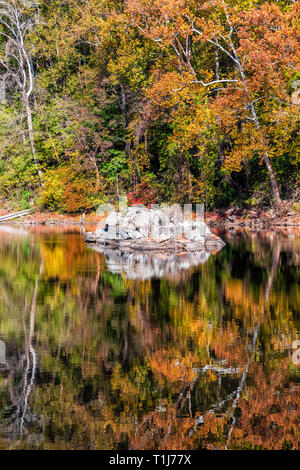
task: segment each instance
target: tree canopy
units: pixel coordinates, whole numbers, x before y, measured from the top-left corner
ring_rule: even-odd
[[[93,210],[102,202],[114,201],[121,194],[128,194],[131,202],[201,202],[212,208],[227,207],[230,203],[245,205],[280,203],[282,199],[290,198],[299,180],[299,99],[293,99],[299,78],[299,1],[223,0],[206,1],[198,0],[62,0],[7,0],[0,3],[0,197],[23,207],[33,204],[43,210],[74,213]]]

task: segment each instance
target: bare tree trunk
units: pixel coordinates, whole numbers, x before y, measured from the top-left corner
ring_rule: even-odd
[[[1,11],[0,22],[1,28],[0,32],[1,38],[5,38],[7,45],[0,58],[0,67],[5,70],[5,76],[11,78],[20,90],[21,98],[23,106],[26,112],[28,133],[33,157],[41,184],[43,186],[43,175],[37,159],[32,121],[32,114],[29,99],[33,92],[34,88],[34,77],[31,52],[27,47],[27,35],[29,31],[39,23],[39,15],[38,6],[35,1],[24,2],[6,1],[0,1]],[[23,8],[26,7],[26,12]]]
[[[94,167],[95,171],[96,180],[96,184],[95,188],[98,193],[100,186],[100,177],[99,168],[98,168],[96,156],[93,156],[92,159],[92,163]]]
[[[279,187],[277,182],[271,162],[267,151],[265,150],[262,157],[265,164],[267,168],[271,184],[272,193],[274,198],[278,204],[281,204],[282,202],[280,195]],[[261,133],[261,129],[259,121],[251,96],[249,96],[250,100],[251,100],[250,107],[253,119],[255,123],[256,127]],[[244,82],[245,87],[248,93],[248,89],[244,73],[240,71],[241,76]],[[263,145],[265,146],[265,144],[262,134],[261,139]]]
[[[121,96],[120,105],[121,110],[123,115],[124,124],[123,126],[125,134],[126,135],[127,133],[128,122],[127,115],[127,109],[126,96],[125,89],[122,83],[120,83]],[[128,137],[126,136],[125,147],[125,152],[128,158],[129,156],[130,158],[131,143],[130,139],[126,138]]]
[[[215,70],[215,74],[216,80],[219,80],[220,78],[220,73],[219,75],[220,68],[219,55],[219,51],[217,47],[215,47],[215,63],[216,61]]]
[[[28,97],[25,90],[23,90],[22,95],[22,99],[24,107],[25,107],[27,120],[28,133],[30,142],[31,149],[35,164],[37,168],[38,173],[41,184],[43,187],[43,175],[37,160],[36,156],[36,152],[34,136],[32,121],[32,114]]]
[[[263,155],[263,159],[266,165],[268,171],[271,184],[272,192],[274,198],[278,204],[281,204],[282,202],[280,195],[278,184],[272,167],[270,159],[267,152]]]

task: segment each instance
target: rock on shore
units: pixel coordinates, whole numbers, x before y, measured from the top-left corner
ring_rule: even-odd
[[[103,226],[93,233],[86,233],[86,241],[89,243],[94,243],[101,246],[129,251],[164,251],[187,252],[195,252],[204,250],[210,252],[219,250],[224,246],[224,242],[210,231],[206,224],[202,221],[195,221],[191,219],[184,218],[180,208],[176,207],[157,209],[148,209],[140,207],[128,207],[125,213],[115,212],[111,213],[107,218]]]

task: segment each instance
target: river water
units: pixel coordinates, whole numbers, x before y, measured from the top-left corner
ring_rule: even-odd
[[[219,252],[211,255],[200,253],[194,257],[153,255],[125,256],[120,253],[100,253],[87,246],[80,228],[21,228],[1,226],[0,234],[0,449],[295,449],[299,449],[299,368],[300,232],[246,232],[221,234],[227,245]]]

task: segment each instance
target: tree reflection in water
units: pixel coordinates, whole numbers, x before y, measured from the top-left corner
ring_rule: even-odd
[[[0,448],[87,449],[166,449],[299,448],[299,407],[298,392],[299,368],[293,363],[291,346],[299,331],[299,289],[300,233],[245,233],[226,234],[227,244],[221,252],[200,260],[176,258],[124,258],[117,253],[101,254],[85,246],[82,234],[70,229],[54,230],[36,227],[26,234],[0,231],[0,338],[6,344],[7,365],[0,365]]]

